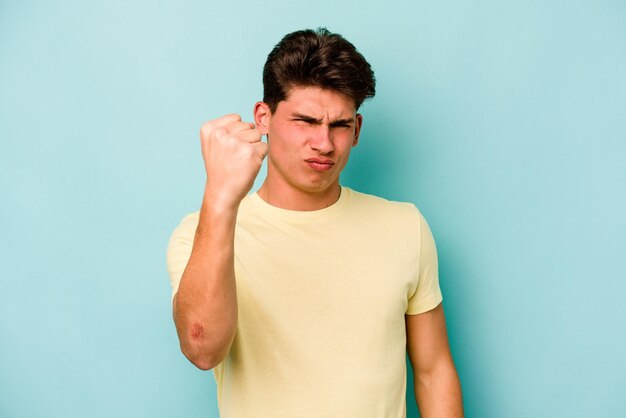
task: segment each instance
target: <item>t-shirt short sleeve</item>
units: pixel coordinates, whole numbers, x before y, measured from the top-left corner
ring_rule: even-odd
[[[172,300],[178,289],[181,278],[188,262],[192,251],[195,234],[198,222],[198,212],[185,216],[173,232],[170,238],[167,249],[166,256],[167,269],[169,274],[172,291]]]
[[[419,250],[419,257],[418,280],[415,292],[409,299],[406,314],[419,314],[430,310],[438,306],[442,300],[442,295],[439,284],[438,269],[438,262],[436,246],[432,233],[424,217],[419,212],[419,237],[420,241]]]

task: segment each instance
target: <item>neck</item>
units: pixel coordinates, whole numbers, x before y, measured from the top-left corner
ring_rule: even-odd
[[[323,209],[330,206],[338,201],[341,193],[341,186],[337,183],[322,191],[312,191],[312,192],[297,190],[291,187],[277,187],[271,182],[266,179],[257,193],[264,201],[273,206],[284,209],[298,211],[311,211]]]

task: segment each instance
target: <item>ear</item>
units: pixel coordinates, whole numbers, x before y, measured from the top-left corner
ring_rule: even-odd
[[[362,119],[363,121],[362,115],[357,113],[356,115],[355,122],[355,134],[352,146],[356,146],[358,143],[360,133],[362,124]]]
[[[253,114],[254,112],[254,119],[256,127],[263,135],[267,135],[269,128],[269,121],[271,117],[271,113],[269,107],[266,103],[262,102],[257,102],[254,107]]]

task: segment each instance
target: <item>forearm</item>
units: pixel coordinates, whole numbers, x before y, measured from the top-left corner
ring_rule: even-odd
[[[219,206],[210,192],[206,189],[191,255],[180,282],[179,288],[174,300],[174,318],[180,342],[181,349],[187,358],[199,368],[207,370],[218,364],[227,354],[235,334],[237,319],[237,304],[233,249],[235,224],[238,207]]]
[[[452,360],[450,359],[441,363],[428,372],[415,375],[414,385],[416,402],[422,418],[463,418],[463,413],[462,396],[460,382]]]

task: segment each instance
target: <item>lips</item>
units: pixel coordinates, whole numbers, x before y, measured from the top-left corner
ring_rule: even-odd
[[[319,164],[326,164],[333,165],[334,163],[334,161],[328,159],[314,158],[310,158],[305,160],[307,162],[311,162]]]
[[[318,158],[307,158],[309,159],[305,159],[305,161],[309,166],[310,167],[316,171],[325,171],[330,169],[335,165],[334,161],[328,159]]]

